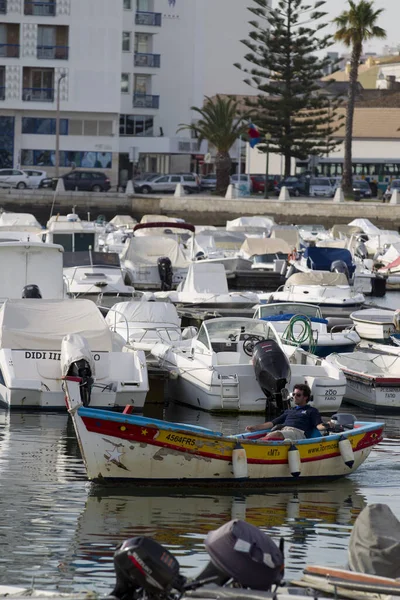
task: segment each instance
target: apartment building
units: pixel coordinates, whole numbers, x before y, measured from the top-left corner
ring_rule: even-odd
[[[190,106],[201,106],[205,95],[248,92],[241,73],[233,67],[233,62],[240,62],[245,52],[239,40],[247,36],[249,18],[244,0],[0,0],[0,167],[36,167],[45,169],[51,177],[55,171],[56,122],[59,117],[60,135],[60,173],[76,168],[100,169],[108,174],[114,183],[129,176],[137,160],[142,170],[167,172],[197,168],[207,150],[186,132],[176,133],[180,123],[191,123],[195,116]],[[221,34],[219,25],[230,14],[230,28]]]

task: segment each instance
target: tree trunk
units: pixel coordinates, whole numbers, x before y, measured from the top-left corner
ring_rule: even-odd
[[[231,162],[230,156],[228,152],[217,152],[215,160],[216,172],[216,189],[217,195],[224,196],[226,195],[227,188],[230,184]]]
[[[355,100],[357,90],[358,72],[361,53],[362,48],[360,44],[356,44],[352,51],[348,95],[348,100],[346,116],[344,151],[344,165],[342,187],[345,195],[352,195],[353,191],[352,178],[353,178],[352,157],[352,143]]]
[[[284,178],[286,178],[290,176],[291,174],[291,155],[289,154],[285,154],[284,157]]]

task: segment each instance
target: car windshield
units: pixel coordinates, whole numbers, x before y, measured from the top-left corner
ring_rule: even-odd
[[[391,187],[394,188],[400,188],[400,180],[394,180],[393,182],[392,180]]]
[[[295,177],[289,177],[285,179],[283,183],[297,183],[299,180]]]
[[[369,184],[365,181],[357,181],[356,183],[355,181],[355,186],[361,189],[370,189],[369,186]]]
[[[330,181],[327,179],[317,178],[319,179],[312,179],[310,183],[310,185],[315,186],[325,186],[330,187]]]

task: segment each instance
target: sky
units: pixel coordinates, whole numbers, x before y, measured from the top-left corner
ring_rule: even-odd
[[[374,5],[376,9],[385,8],[379,20],[378,24],[386,30],[388,39],[384,40],[373,41],[365,45],[364,49],[365,53],[369,51],[373,52],[382,53],[384,45],[395,46],[400,45],[400,31],[399,27],[400,17],[400,0],[374,0]],[[330,20],[334,18],[347,9],[348,4],[347,0],[326,0],[326,4],[323,8],[328,12]],[[334,51],[345,52],[345,46],[335,44],[329,51]],[[334,32],[334,28],[332,25],[330,32]]]

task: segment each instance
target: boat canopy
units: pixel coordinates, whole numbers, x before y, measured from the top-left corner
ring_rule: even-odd
[[[115,215],[112,220],[111,218],[110,224],[114,225],[116,227],[132,227],[137,224],[137,220],[132,217],[133,216],[127,215]]]
[[[351,252],[347,249],[324,247],[307,247],[304,252],[304,257],[306,260],[307,267],[313,270],[330,271],[332,263],[336,261],[343,261],[347,266],[350,276],[353,275],[355,268],[352,257]]]
[[[300,236],[297,227],[293,226],[280,226],[274,225],[271,229],[270,237],[279,239],[286,242],[290,246],[290,250],[296,249],[300,249]]]
[[[120,267],[120,262],[119,255],[114,252],[104,253],[106,252],[86,251],[78,251],[76,252],[64,252],[63,259],[63,267],[67,268],[79,266],[91,266],[114,267]]]
[[[184,283],[180,291],[183,293],[196,295],[205,293],[218,295],[229,294],[225,268],[223,264],[219,263],[200,262],[190,264]]]
[[[282,253],[287,254],[294,248],[288,244],[286,240],[278,237],[273,238],[247,238],[242,245],[240,249],[240,255],[246,258],[250,258],[258,255]]]
[[[367,234],[378,235],[380,234],[381,230],[368,219],[362,218],[356,218],[347,225],[352,226],[359,227],[363,232]]]
[[[172,303],[164,302],[130,301],[115,304],[110,310],[105,318],[109,326],[114,326],[119,323],[148,323],[150,327],[152,323],[162,324],[166,327],[180,327],[181,322],[176,309]]]
[[[348,238],[355,234],[362,233],[363,229],[360,227],[354,225],[334,224],[330,231],[332,237],[336,239],[344,238]]]
[[[300,272],[292,275],[286,280],[285,288],[295,285],[321,285],[331,286],[344,285],[349,286],[346,275],[343,273],[332,273],[328,271],[309,271],[307,272]]]
[[[99,310],[91,300],[55,300],[23,299],[21,300],[7,300],[0,309],[0,347],[16,350],[53,350],[60,351],[63,338],[68,334],[77,333],[86,338],[92,351],[113,351],[113,336]]]
[[[131,262],[134,267],[141,265],[157,266],[157,260],[161,257],[168,257],[174,267],[181,268],[185,268],[189,266],[190,262],[186,257],[179,242],[173,237],[151,235],[147,236],[137,237],[130,238],[129,242],[125,244],[125,248],[120,261]]]
[[[41,230],[42,226],[32,214],[26,213],[22,213],[4,212],[0,214],[0,228],[4,228],[10,230],[22,231],[37,230]]]
[[[271,229],[275,222],[273,217],[259,216],[244,216],[239,218],[226,222],[226,230],[234,232],[248,232],[255,231],[261,232],[267,230],[269,233]]]

